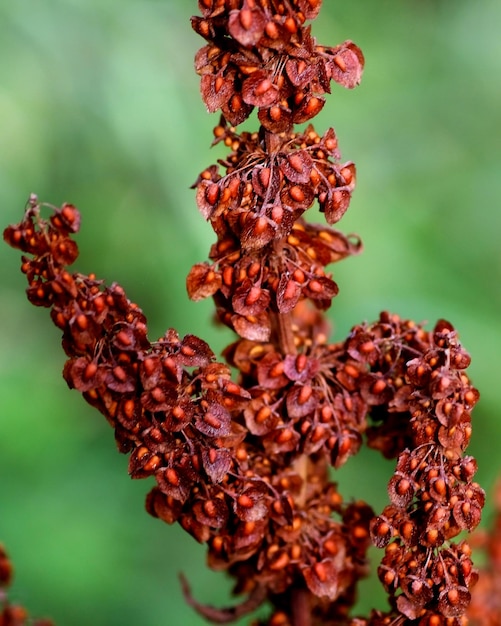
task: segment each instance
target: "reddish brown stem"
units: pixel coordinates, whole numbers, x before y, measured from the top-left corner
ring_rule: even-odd
[[[277,313],[273,315],[275,339],[283,354],[295,355],[297,351],[296,345],[294,339],[294,335],[292,327],[292,317],[291,313],[280,314],[282,313]]]
[[[209,605],[205,605],[197,601],[192,595],[189,583],[182,573],[179,576],[181,582],[183,594],[188,604],[198,612],[203,617],[213,623],[220,624],[230,623],[256,610],[264,601],[266,597],[266,592],[264,587],[258,586],[252,591],[246,600],[236,606],[219,609]],[[301,623],[298,622],[298,626],[309,626],[309,622]]]
[[[292,619],[292,626],[311,626],[311,616],[309,600],[309,593],[307,589],[295,589],[291,595]]]

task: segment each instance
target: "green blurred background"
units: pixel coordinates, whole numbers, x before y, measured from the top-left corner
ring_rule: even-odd
[[[474,359],[470,372],[481,392],[471,450],[480,460],[479,479],[488,490],[501,469],[500,426],[498,419],[501,281],[500,214],[501,8],[500,0],[353,0],[349,3],[327,0],[313,31],[321,43],[334,45],[349,37],[359,44],[367,57],[363,84],[351,93],[336,86],[316,124],[317,130],[336,127],[343,157],[358,163],[358,185],[350,210],[339,227],[362,235],[366,253],[334,269],[341,291],[330,314],[339,340],[355,322],[375,319],[382,308],[422,321],[445,317],[455,324]],[[18,220],[30,191],[52,204],[70,200],[83,211],[79,269],[121,283],[148,315],[152,339],[169,327],[202,335],[219,351],[230,335],[207,326],[211,303],[189,304],[183,285],[192,263],[205,259],[213,236],[196,209],[190,183],[219,155],[208,150],[217,116],[209,116],[201,103],[192,59],[201,42],[189,27],[189,16],[197,11],[195,0],[3,0],[0,4],[0,208],[2,226]],[[103,419],[67,388],[60,375],[64,361],[58,331],[52,327],[46,310],[36,310],[26,302],[18,254],[0,245],[1,283],[0,332],[0,536],[17,565],[13,595],[35,614],[52,616],[59,626],[196,625],[204,623],[183,602],[176,574],[181,569],[189,576],[198,599],[224,605],[230,589],[223,575],[210,573],[204,566],[204,550],[177,527],[168,527],[143,513],[143,499],[150,485],[127,479],[127,459],[116,454],[112,433]],[[364,496],[376,507],[383,507],[390,466],[369,451],[355,458],[338,477],[346,496]],[[382,599],[366,582],[362,587],[361,610]]]

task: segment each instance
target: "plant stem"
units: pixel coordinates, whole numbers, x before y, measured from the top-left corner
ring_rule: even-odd
[[[303,588],[293,589],[291,596],[291,608],[292,626],[311,626],[311,616],[309,602],[309,594],[307,590]]]
[[[292,317],[291,313],[277,313],[272,316],[274,329],[273,329],[275,336],[275,341],[278,346],[284,355],[297,355],[297,350],[294,339],[294,335],[292,327]]]

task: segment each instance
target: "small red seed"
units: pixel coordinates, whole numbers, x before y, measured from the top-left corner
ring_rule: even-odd
[[[287,553],[286,552],[282,552],[279,557],[274,560],[270,565],[270,570],[275,571],[279,571],[284,569],[289,563],[289,557]]]
[[[259,217],[256,221],[253,228],[253,231],[255,235],[260,235],[264,233],[266,231],[268,223],[265,217]]]
[[[270,181],[271,173],[270,168],[266,167],[259,170],[259,179],[261,183],[264,187],[268,187]]]
[[[209,451],[209,460],[211,463],[215,463],[217,459],[217,453],[216,449],[212,448]]]
[[[472,405],[474,404],[476,400],[476,396],[474,392],[470,390],[466,392],[464,397],[467,404]]]
[[[251,306],[257,302],[261,296],[262,292],[261,288],[256,286],[253,286],[249,291],[245,298],[245,303],[247,306]]]
[[[294,298],[296,295],[296,286],[294,282],[290,280],[289,280],[283,293],[283,296],[284,300],[288,300]]]
[[[76,217],[76,212],[75,208],[69,205],[65,205],[62,210],[61,213],[65,219],[65,220],[71,224],[75,221]]]
[[[209,412],[206,412],[203,417],[203,421],[207,423],[210,426],[215,429],[217,429],[221,428],[222,424],[220,420],[213,414]]]
[[[447,592],[447,597],[450,603],[453,605],[457,604],[459,601],[459,592],[454,587]]]
[[[331,420],[333,413],[331,407],[327,406],[323,406],[321,410],[321,421],[325,423]]]
[[[284,512],[283,506],[280,500],[275,500],[272,505],[272,507],[275,513],[279,515],[282,515]]]
[[[371,341],[366,341],[360,345],[359,351],[362,353],[367,354],[373,351],[375,347],[373,342]]]
[[[426,537],[428,541],[428,543],[432,544],[437,540],[438,536],[438,530],[434,529],[431,529],[426,532]]]
[[[344,179],[346,184],[348,185],[352,182],[353,178],[353,173],[351,169],[347,167],[342,169],[341,169],[340,173],[341,175]]]
[[[96,363],[92,362],[86,366],[83,376],[84,380],[89,380],[96,374],[98,367]]]
[[[223,281],[225,285],[230,286],[232,285],[233,279],[233,267],[229,266],[226,266],[223,271]]]
[[[254,504],[253,500],[247,495],[243,494],[238,497],[237,501],[238,505],[242,507],[243,508],[251,508],[255,505]]]
[[[308,101],[307,105],[306,106],[306,112],[308,115],[312,115],[319,111],[321,107],[321,102],[318,98],[314,97],[311,97]]]
[[[88,321],[87,317],[83,314],[79,314],[76,318],[76,324],[81,331],[86,330],[88,327]]]
[[[161,458],[156,455],[154,455],[147,461],[143,467],[144,471],[149,472],[155,471],[160,465],[161,463]]]
[[[295,21],[292,17],[287,17],[284,23],[284,25],[285,29],[291,34],[293,34],[297,32],[297,25]]]
[[[96,312],[100,313],[104,310],[106,306],[104,298],[101,296],[99,296],[93,299],[93,306]]]
[[[270,416],[272,412],[269,406],[264,406],[260,408],[255,417],[255,421],[259,424],[260,424],[266,421]]]
[[[245,30],[249,30],[251,28],[252,24],[252,12],[248,9],[242,8],[239,14],[239,20],[242,26]]]
[[[327,578],[327,572],[325,566],[321,563],[318,563],[318,562],[313,565],[313,569],[316,576],[319,580],[321,583],[326,582]]]
[[[216,93],[217,94],[220,90],[222,87],[224,83],[224,79],[220,76],[217,76],[214,82],[214,89]]]
[[[217,511],[215,504],[210,500],[206,500],[203,505],[203,509],[205,513],[208,517],[212,518],[216,517]]]
[[[192,347],[187,345],[183,345],[180,351],[183,355],[190,357],[194,356],[196,353],[196,352]]]
[[[209,204],[214,205],[218,202],[220,192],[219,187],[216,183],[211,183],[207,188],[205,194],[206,198],[209,203]]]
[[[294,154],[289,157],[289,162],[291,166],[296,172],[301,173],[303,170],[303,161],[299,155],[298,154]]]
[[[301,284],[304,283],[305,279],[305,275],[303,271],[299,269],[296,269],[293,273],[293,277],[295,281]]]
[[[247,275],[251,278],[253,278],[258,275],[261,269],[261,264],[257,262],[253,262],[249,267],[247,270]]]
[[[284,429],[279,432],[279,433],[276,438],[276,441],[280,444],[286,443],[291,440],[293,436],[292,432],[288,429]]]
[[[155,360],[150,358],[146,358],[143,362],[143,367],[145,371],[145,372],[149,377],[155,370],[156,366],[156,362]]]
[[[346,64],[342,56],[338,54],[339,55],[334,56],[333,61],[338,68],[342,71],[345,72],[347,68]]]
[[[318,281],[314,279],[309,282],[308,286],[310,290],[314,293],[321,293],[323,290],[322,284]]]
[[[379,379],[373,384],[371,389],[372,393],[377,395],[381,393],[386,389],[387,385],[386,381],[382,379]]]
[[[401,525],[400,529],[400,533],[402,537],[406,540],[410,540],[414,532],[414,525],[410,522],[405,522]]]
[[[270,376],[273,378],[277,378],[283,374],[284,370],[284,363],[281,361],[272,366],[269,371]]]
[[[129,399],[124,402],[123,409],[123,413],[127,419],[131,419],[134,415],[135,409],[135,405],[134,401]]]
[[[164,393],[162,389],[160,387],[156,387],[151,390],[151,395],[155,402],[159,403],[159,404],[164,402],[166,398]]]
[[[121,366],[117,366],[113,368],[113,374],[116,379],[121,382],[124,382],[127,378],[127,374],[125,370]]]
[[[172,468],[168,468],[165,472],[165,476],[167,481],[173,486],[178,486],[180,482],[178,473],[173,469]]]
[[[289,190],[289,194],[292,199],[296,202],[303,202],[305,199],[305,195],[303,191],[299,186],[295,185],[296,186],[292,186]]]
[[[267,79],[263,79],[255,88],[254,91],[256,96],[260,96],[264,94],[268,91],[269,91],[272,86],[272,82],[270,79],[266,78]]]
[[[272,209],[271,217],[273,221],[277,224],[281,224],[283,218],[284,212],[283,208],[279,205],[275,205]]]
[[[349,376],[353,378],[358,378],[358,377],[360,373],[358,369],[354,366],[349,364],[347,364],[344,369],[345,373]]]
[[[434,484],[434,488],[437,493],[442,496],[446,494],[446,483],[444,479],[437,479]]]
[[[410,481],[405,478],[402,478],[397,484],[395,489],[397,494],[402,496],[406,494],[409,490],[411,486]]]
[[[132,341],[129,335],[126,331],[120,331],[117,335],[116,337],[117,341],[123,345],[124,346],[128,346],[132,344]]]
[[[306,356],[307,355],[301,354],[296,357],[296,358],[295,362],[297,371],[300,373],[303,372],[306,367],[308,360]]]
[[[306,403],[311,397],[313,392],[312,388],[308,385],[304,385],[301,389],[298,396],[298,404],[302,405]]]
[[[212,540],[211,545],[211,549],[217,553],[221,552],[223,548],[224,542],[223,538],[220,536],[215,536]]]
[[[270,119],[274,121],[274,122],[278,122],[282,116],[282,111],[280,107],[275,105],[269,108],[268,112]]]
[[[314,429],[311,435],[311,442],[316,443],[321,440],[324,436],[325,432],[325,428],[321,425],[317,425]]]
[[[265,31],[266,35],[272,39],[277,39],[279,35],[279,31],[275,22],[271,21],[270,21],[266,24],[265,29]]]

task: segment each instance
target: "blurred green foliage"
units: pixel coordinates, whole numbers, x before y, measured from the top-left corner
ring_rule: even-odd
[[[356,322],[375,319],[382,308],[421,321],[445,317],[455,324],[474,359],[470,371],[483,396],[476,413],[472,452],[479,457],[479,479],[489,490],[500,468],[501,427],[498,418],[501,282],[500,142],[501,4],[498,0],[355,0],[346,3],[327,0],[313,31],[321,43],[334,45],[349,37],[362,47],[367,59],[363,84],[351,93],[337,87],[315,124],[319,131],[335,126],[344,158],[358,163],[358,185],[350,210],[340,227],[361,234],[366,253],[333,269],[342,290],[330,313],[338,339]],[[191,60],[201,43],[189,27],[189,16],[198,9],[192,0],[6,0],[0,3],[0,213],[3,226],[19,219],[30,191],[55,204],[71,200],[83,213],[78,269],[121,283],[148,315],[152,337],[160,336],[168,326],[203,336],[219,351],[231,335],[208,326],[212,303],[189,304],[183,282],[192,263],[205,260],[213,236],[195,206],[191,183],[218,156],[208,151],[217,117],[205,114]],[[144,514],[142,504],[148,485],[126,479],[127,460],[116,453],[108,425],[75,394],[70,392],[59,375],[64,361],[58,333],[44,312],[26,303],[18,256],[4,245],[0,249],[1,276],[0,433],[0,534],[15,562],[17,573],[13,595],[35,614],[52,616],[60,626],[198,625],[203,623],[183,602],[176,574],[182,568],[200,600],[224,605],[230,597],[226,580],[204,568],[204,550],[177,527],[170,528]],[[341,488],[348,497],[367,497],[375,507],[383,507],[389,466],[367,451],[340,473]],[[382,597],[374,582],[362,586],[361,611]]]

